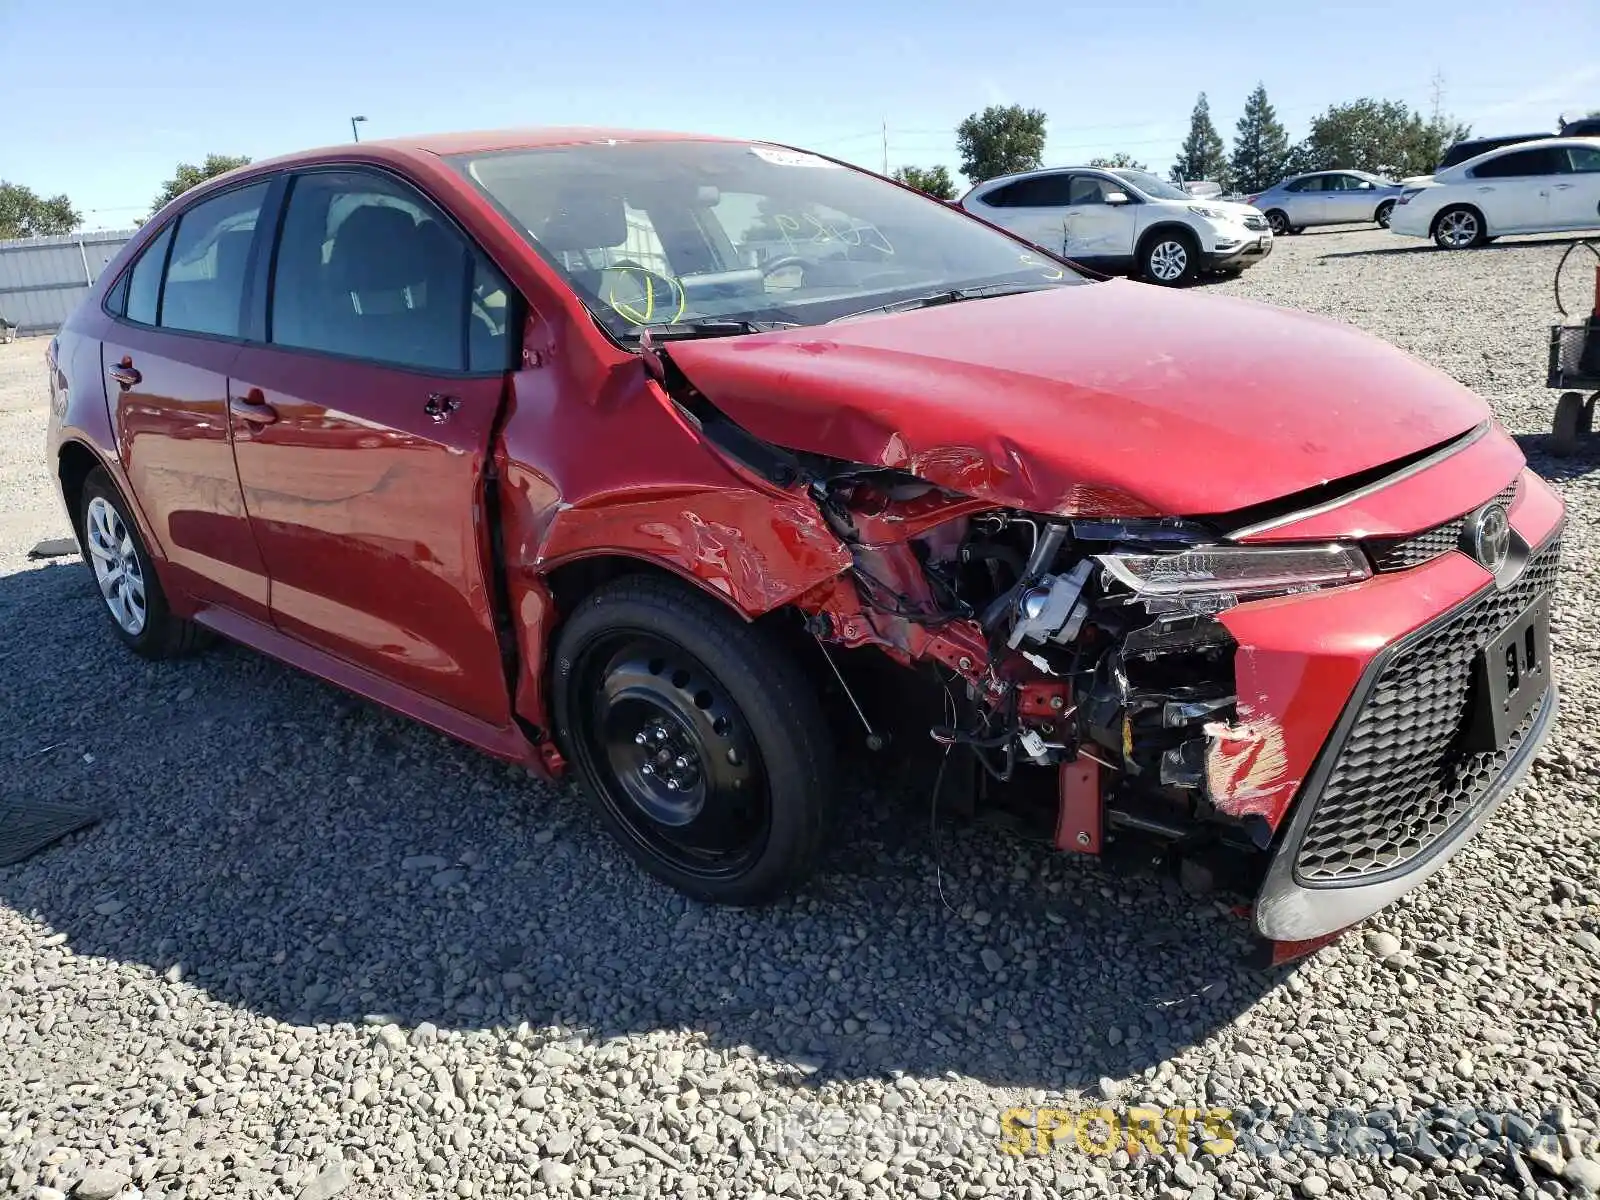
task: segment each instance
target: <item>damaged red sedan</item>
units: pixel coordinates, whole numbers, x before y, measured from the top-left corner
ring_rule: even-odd
[[[839,738],[877,745],[907,721],[962,801],[1034,811],[1062,850],[1095,854],[1132,840],[1187,862],[1227,862],[1255,893],[1254,926],[1271,942],[1310,945],[1367,916],[1439,868],[1526,770],[1557,709],[1547,629],[1564,509],[1480,400],[1435,370],[1339,323],[1232,299],[1095,279],[989,225],[874,175],[793,148],[689,136],[559,130],[451,136],[325,149],[249,166],[187,193],[144,225],[52,344],[49,460],[116,632],[137,653],[169,656],[219,633],[541,773],[582,779],[606,825],[645,867],[688,894],[738,905],[771,899],[805,879],[829,833]]]

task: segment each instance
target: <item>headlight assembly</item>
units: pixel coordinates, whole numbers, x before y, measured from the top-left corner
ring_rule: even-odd
[[[1192,549],[1173,554],[1104,554],[1096,557],[1110,578],[1126,587],[1139,598],[1223,597],[1253,598],[1265,594],[1299,591],[1355,583],[1370,577],[1372,569],[1364,553],[1356,546],[1337,543],[1275,546],[1215,546]]]

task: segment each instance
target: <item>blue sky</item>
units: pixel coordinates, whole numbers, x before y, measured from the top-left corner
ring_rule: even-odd
[[[363,138],[431,131],[565,123],[680,129],[793,142],[879,168],[886,120],[889,164],[957,165],[953,129],[964,116],[991,103],[1021,103],[1049,114],[1048,163],[1066,163],[1121,149],[1166,172],[1198,92],[1205,90],[1226,140],[1248,91],[1261,79],[1293,137],[1327,104],[1369,94],[1430,108],[1434,78],[1442,77],[1445,108],[1482,132],[1551,129],[1562,109],[1600,109],[1600,4],[1593,0],[1464,0],[1330,5],[1202,0],[1095,0],[1078,4],[1020,0],[882,0],[648,5],[443,3],[438,0],[278,0],[265,4],[72,0],[54,9],[35,0],[0,0],[0,178],[72,197],[91,227],[124,225],[140,214],[177,162],[220,151],[256,157],[349,140],[349,116],[366,115]]]

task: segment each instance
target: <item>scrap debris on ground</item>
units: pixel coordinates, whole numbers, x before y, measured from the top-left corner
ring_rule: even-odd
[[[1155,878],[1122,879],[981,825],[940,829],[941,904],[925,817],[857,771],[836,850],[804,896],[764,912],[709,910],[654,884],[622,856],[571,789],[549,787],[257,656],[222,645],[195,659],[150,665],[114,640],[81,562],[29,563],[28,548],[69,532],[39,457],[45,414],[41,339],[0,349],[0,797],[95,805],[104,823],[0,874],[0,1194],[164,1197],[863,1196],[1440,1197],[1576,1196],[1600,1186],[1600,858],[1600,525],[1600,460],[1545,456],[1553,398],[1543,389],[1551,272],[1564,243],[1545,239],[1447,255],[1366,230],[1285,238],[1268,264],[1214,290],[1313,310],[1390,338],[1480,392],[1571,508],[1554,623],[1565,711],[1529,780],[1467,850],[1417,893],[1294,969],[1263,975],[1243,968],[1244,924]],[[1235,1145],[1161,1134],[1159,1154],[1073,1115],[1105,1106],[1119,1123],[1138,1107],[1232,1111]],[[1344,1112],[1367,1134],[1333,1139]]]

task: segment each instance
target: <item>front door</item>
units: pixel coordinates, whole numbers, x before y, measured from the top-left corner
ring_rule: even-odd
[[[215,195],[183,212],[144,249],[109,301],[115,323],[101,347],[107,394],[121,460],[139,506],[169,567],[168,585],[202,605],[216,604],[264,621],[268,613],[268,580],[248,523],[235,468],[227,415],[227,375],[239,352],[246,278],[258,216],[270,184],[263,182]]]
[[[272,583],[272,619],[281,631],[472,716],[501,726],[510,722],[509,691],[493,614],[483,487],[490,443],[502,403],[514,329],[508,288],[458,229],[409,185],[377,171],[334,170],[303,173],[292,180],[275,260],[266,344],[244,349],[230,371],[229,407],[245,504]]]
[[[1125,189],[1117,187],[1111,180],[1095,175],[1072,175],[1069,187],[1069,203],[1066,209],[1067,257],[1104,263],[1121,263],[1131,260],[1134,252],[1134,234],[1135,216],[1131,198]],[[1128,198],[1119,204],[1108,203],[1107,197],[1115,191]]]

